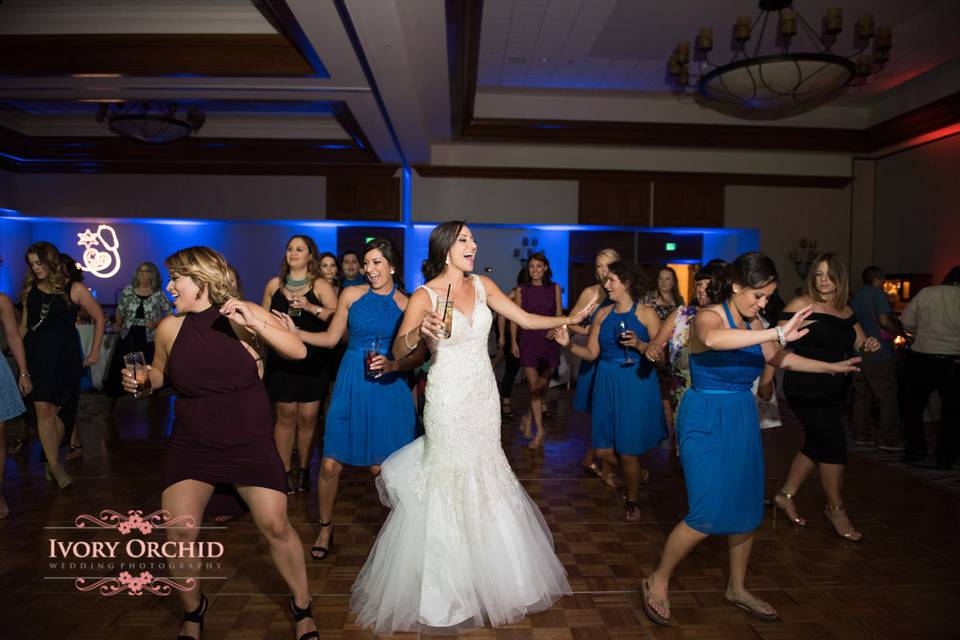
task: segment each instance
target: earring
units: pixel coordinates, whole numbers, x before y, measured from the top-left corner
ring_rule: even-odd
[[[445,260],[445,264],[449,265],[450,264],[450,260],[448,256]]]
[[[390,270],[390,275],[394,275],[395,273],[395,271],[394,270]]]

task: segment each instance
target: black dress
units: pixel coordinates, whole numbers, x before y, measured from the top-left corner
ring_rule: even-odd
[[[786,371],[784,377],[784,391],[792,409],[805,428],[806,436],[801,452],[815,462],[831,464],[847,464],[847,449],[846,436],[841,422],[846,391],[849,380],[849,376]],[[812,313],[809,317],[808,334],[791,344],[791,350],[803,357],[829,362],[838,362],[851,357],[856,339],[855,326],[857,322],[856,316],[841,318],[826,313]],[[792,311],[780,314],[780,320],[787,320],[793,317]]]
[[[264,376],[264,380],[271,402],[308,402],[321,401],[325,398],[329,385],[331,350],[307,344],[307,357],[302,360],[288,360],[271,350],[267,355]],[[301,330],[311,332],[324,332],[330,324],[303,310],[298,316],[292,316],[293,321]],[[289,314],[289,300],[283,295],[282,288],[276,291],[271,300],[270,309]],[[311,288],[304,298],[313,305],[322,305]]]
[[[27,399],[31,402],[46,402],[62,407],[74,396],[78,394],[83,367],[83,355],[76,324],[79,307],[71,302],[61,293],[46,293],[34,286],[28,294],[26,303],[27,331],[24,340],[28,370],[30,371],[33,390]]]
[[[123,356],[127,354],[139,351],[143,353],[147,364],[153,361],[155,345],[153,341],[148,341],[146,327],[144,323],[144,302],[150,298],[152,294],[144,296],[139,294],[135,294],[140,302],[134,315],[135,323],[129,328],[126,336],[119,339],[115,347],[103,389],[108,396],[115,398],[123,396],[122,382]]]

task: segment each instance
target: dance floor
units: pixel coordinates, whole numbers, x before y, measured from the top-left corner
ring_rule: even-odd
[[[642,613],[638,591],[642,578],[655,567],[667,533],[686,511],[681,466],[671,450],[656,450],[644,456],[653,476],[642,492],[643,521],[624,523],[619,494],[583,472],[578,464],[590,431],[587,416],[570,414],[570,392],[554,391],[546,451],[532,453],[524,447],[512,421],[504,424],[503,441],[518,477],[540,507],[553,532],[558,555],[568,571],[574,593],[548,610],[509,627],[476,631],[468,637],[543,640],[625,638],[956,638],[960,607],[960,492],[880,456],[852,451],[845,492],[851,518],[864,535],[863,543],[847,542],[833,533],[823,513],[823,495],[815,478],[803,488],[797,503],[809,526],[796,530],[780,518],[773,528],[769,509],[757,534],[747,585],[779,610],[782,622],[763,623],[725,602],[726,539],[708,539],[679,567],[670,596],[678,626],[656,627]],[[85,447],[83,459],[68,464],[76,485],[62,492],[44,479],[39,443],[34,437],[23,454],[8,457],[4,491],[13,513],[0,526],[0,638],[121,639],[170,639],[176,636],[181,611],[177,597],[127,591],[111,596],[77,590],[73,577],[118,575],[120,568],[63,566],[51,560],[51,539],[71,541],[163,540],[163,532],[121,534],[112,529],[73,530],[77,515],[138,509],[147,514],[159,508],[159,470],[170,423],[170,399],[162,396],[146,401],[123,400],[112,418],[103,397],[84,395],[79,428]],[[202,590],[211,598],[204,639],[242,640],[293,638],[285,585],[271,563],[266,544],[247,515],[220,528],[205,530],[200,539],[222,542],[225,554],[204,575]],[[337,545],[326,561],[306,560],[315,616],[322,638],[369,638],[373,635],[358,628],[349,609],[349,589],[386,514],[366,473],[351,469],[344,474],[335,515]],[[786,426],[766,433],[768,494],[777,490],[802,434],[789,415]],[[289,512],[306,550],[316,535],[317,505],[313,493],[291,498]],[[23,427],[13,422],[7,431],[11,440]],[[525,404],[519,392],[514,405]]]

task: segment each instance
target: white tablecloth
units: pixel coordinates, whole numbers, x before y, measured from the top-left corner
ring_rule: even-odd
[[[93,386],[97,389],[102,389],[104,377],[110,364],[114,349],[119,338],[119,334],[113,333],[109,333],[104,336],[101,346],[99,360],[90,367],[91,378]],[[85,324],[76,326],[80,337],[84,358],[89,354],[92,347],[94,332],[94,325],[90,324]]]

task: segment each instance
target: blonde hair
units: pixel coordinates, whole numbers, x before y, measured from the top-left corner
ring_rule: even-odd
[[[131,286],[135,289],[139,284],[139,272],[141,268],[146,267],[151,274],[153,281],[151,285],[152,292],[156,292],[160,290],[162,286],[162,282],[161,275],[158,268],[154,263],[148,261],[140,264],[134,273]]]
[[[32,254],[37,256],[41,265],[47,270],[47,276],[44,281],[47,287],[51,289],[51,293],[59,293],[69,304],[69,291],[70,285],[57,247],[51,243],[43,241],[39,241],[30,245],[24,255],[27,266],[24,282],[20,296],[21,301],[25,304],[30,290],[39,283],[33,271],[29,257]]]
[[[606,258],[610,264],[621,261],[621,257],[618,251],[612,248],[605,248],[598,251],[595,261],[601,258]],[[597,278],[598,282],[602,285],[603,281],[598,277]]]
[[[827,276],[837,289],[831,304],[835,309],[842,310],[846,307],[849,294],[849,279],[846,267],[840,257],[834,253],[822,253],[815,258],[807,275],[805,286],[807,295],[816,303],[824,303],[828,302],[820,294],[816,286],[816,271],[820,264],[825,262],[827,266]]]
[[[207,289],[210,303],[215,306],[221,306],[230,299],[239,297],[236,287],[230,283],[229,266],[224,256],[215,250],[204,246],[197,246],[179,250],[165,259],[164,263],[172,276],[189,276],[199,287],[198,297]]]

